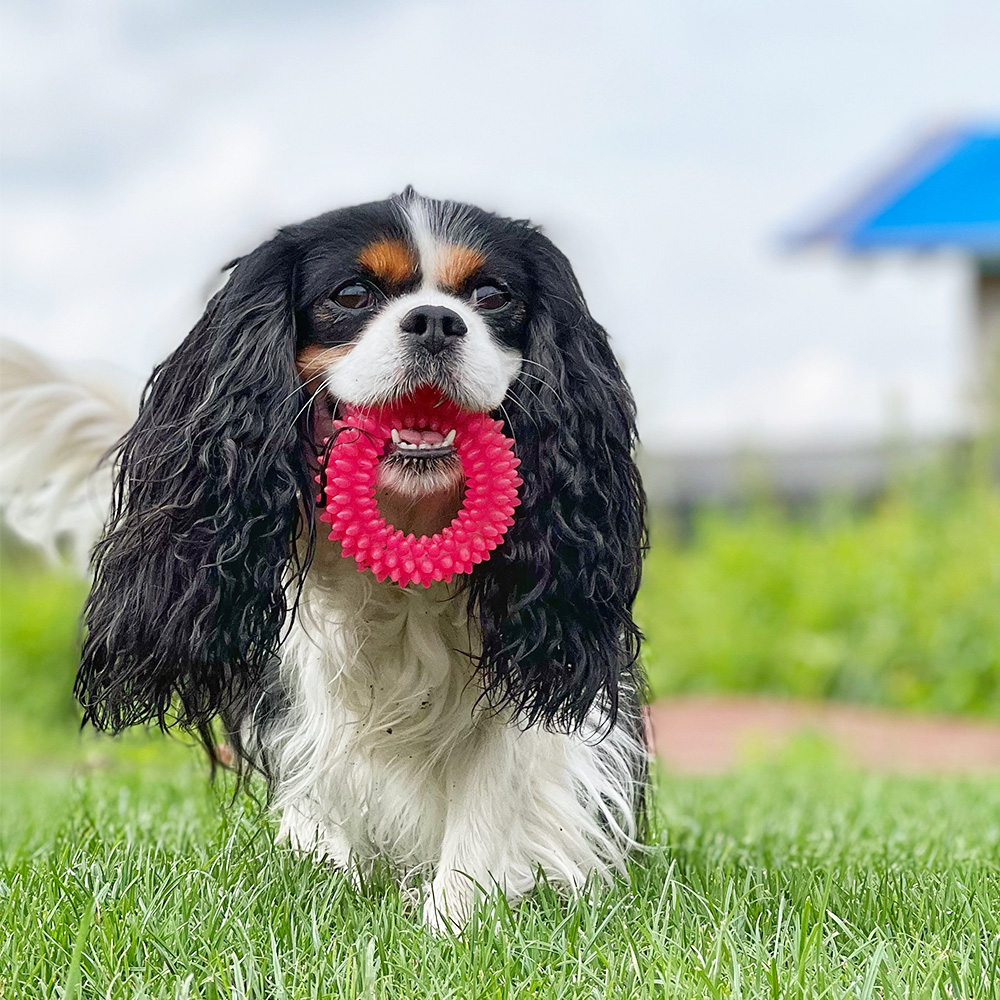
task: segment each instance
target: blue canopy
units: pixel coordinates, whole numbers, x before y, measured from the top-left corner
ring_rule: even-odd
[[[892,169],[874,181],[843,207],[818,223],[791,234],[788,242],[795,248],[830,242],[850,252],[898,249],[926,250],[949,247],[967,250],[978,257],[1000,256],[1000,126],[993,128],[948,129],[925,140]]]

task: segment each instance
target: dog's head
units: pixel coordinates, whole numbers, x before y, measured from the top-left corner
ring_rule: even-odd
[[[490,412],[504,421],[521,460],[522,503],[505,543],[455,591],[481,632],[480,672],[487,697],[527,722],[573,728],[599,698],[614,713],[619,678],[635,664],[639,637],[629,612],[638,584],[643,540],[643,495],[632,457],[635,407],[602,328],[592,319],[567,259],[536,228],[465,205],[425,199],[408,190],[396,198],[330,213],[284,230],[233,265],[228,281],[184,342],[151,376],[138,417],[120,449],[116,496],[107,530],[94,555],[94,583],[85,614],[86,634],[77,688],[88,720],[110,729],[153,720],[203,729],[214,714],[253,693],[266,663],[275,656],[315,546],[337,544],[315,537],[316,462],[340,403],[378,404],[431,384],[467,409]],[[380,505],[409,518],[412,531],[431,533],[447,521],[461,496],[462,474],[446,436],[413,427],[380,465]]]

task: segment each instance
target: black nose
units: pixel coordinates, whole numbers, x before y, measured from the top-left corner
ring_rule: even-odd
[[[400,329],[411,336],[415,344],[423,348],[432,354],[437,354],[465,335],[467,331],[467,326],[460,316],[451,309],[441,306],[418,306],[408,312],[400,322]]]

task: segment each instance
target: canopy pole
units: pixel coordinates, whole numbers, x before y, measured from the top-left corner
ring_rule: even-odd
[[[975,288],[976,306],[976,322],[974,352],[974,401],[977,424],[984,430],[996,429],[1000,424],[1000,258],[977,259]]]

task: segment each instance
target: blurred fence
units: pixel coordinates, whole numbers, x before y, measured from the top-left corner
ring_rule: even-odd
[[[862,503],[878,498],[894,483],[914,472],[936,465],[958,477],[981,462],[993,478],[1000,482],[1000,449],[994,444],[956,436],[904,442],[890,440],[857,444],[762,449],[740,448],[713,450],[642,451],[639,462],[651,507],[669,509],[683,516],[703,505],[728,505],[763,495],[793,506],[813,504],[832,495]]]

